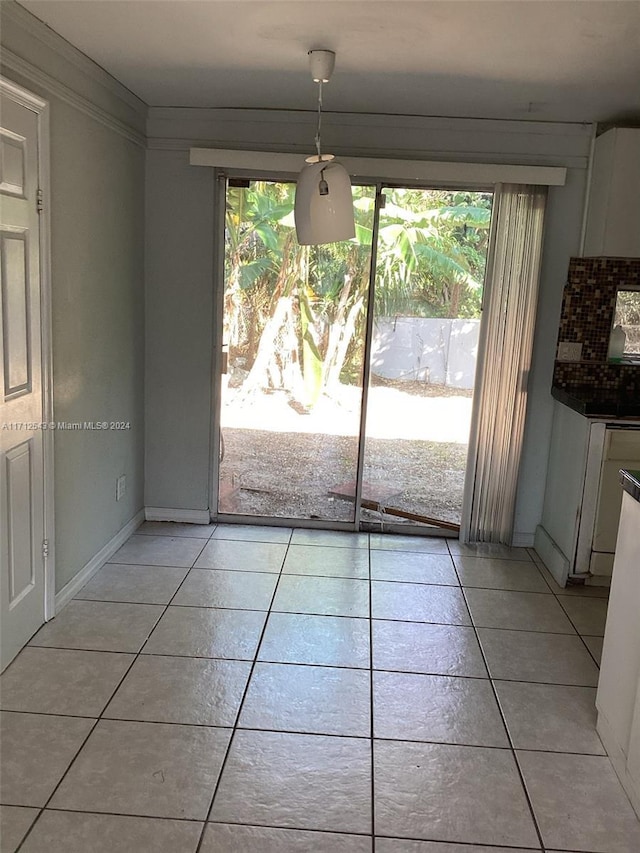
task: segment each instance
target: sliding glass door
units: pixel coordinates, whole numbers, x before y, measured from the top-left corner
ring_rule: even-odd
[[[367,311],[375,187],[355,187],[359,226],[356,240],[322,246],[298,246],[293,221],[294,184],[268,181],[243,181],[227,188],[223,317],[223,335],[226,363],[221,385],[218,513],[265,518],[315,519],[327,522],[355,522],[354,501],[342,499],[344,492],[355,488],[362,409],[364,330]]]
[[[488,193],[400,188],[385,188],[378,230],[376,279],[366,423],[361,518],[366,522],[436,525],[454,530],[460,525],[472,410],[486,258],[490,227],[492,195]]]
[[[460,519],[491,204],[491,194],[367,186],[354,186],[357,232],[354,241],[304,248],[296,242],[293,217],[294,183],[244,180],[227,182],[222,333],[224,347],[219,414],[219,454],[216,460],[218,515],[239,520],[287,519],[301,523],[311,520],[328,526],[437,525],[456,526]]]

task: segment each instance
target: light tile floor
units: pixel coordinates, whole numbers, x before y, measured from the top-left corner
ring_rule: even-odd
[[[607,603],[602,590],[560,589],[528,550],[484,546],[470,549],[450,540],[224,525],[199,526],[145,523],[53,621],[41,629],[0,679],[2,766],[0,794],[1,853],[373,853],[491,853],[545,850],[593,853],[639,853],[640,826],[595,733],[595,691]]]

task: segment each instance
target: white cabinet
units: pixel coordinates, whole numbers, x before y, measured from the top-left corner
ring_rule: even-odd
[[[571,576],[585,579],[588,583],[607,584],[612,573],[622,497],[618,473],[621,468],[640,469],[640,423],[630,421],[611,422],[591,420],[556,401],[555,406],[542,521],[536,531],[534,547],[543,562],[562,587]]]
[[[634,717],[633,715],[627,758],[627,765],[626,769],[629,777],[630,783],[638,794],[638,803],[637,808],[640,809],[640,677],[638,683],[638,690],[636,695]]]
[[[604,436],[604,443],[599,477],[598,497],[592,535],[590,530],[585,530],[584,535],[587,541],[585,545],[590,551],[588,569],[591,574],[598,576],[611,576],[613,568],[622,499],[622,493],[619,480],[619,472],[621,468],[632,469],[640,469],[640,430],[630,430],[606,428]],[[579,568],[588,568],[585,564]]]
[[[555,402],[553,423],[547,472],[545,497],[541,523],[536,530],[534,548],[559,585],[564,586],[569,575],[574,573],[575,557],[577,545],[578,530],[589,448],[590,426],[588,419],[559,402]]]
[[[640,812],[640,621],[637,616],[640,610],[640,502],[624,491],[621,516],[607,617],[600,674],[596,700],[598,715],[597,730],[636,811]]]
[[[589,196],[584,252],[586,256],[640,257],[640,128],[613,128],[596,138]]]

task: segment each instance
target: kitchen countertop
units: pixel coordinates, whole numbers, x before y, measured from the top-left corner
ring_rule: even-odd
[[[603,418],[640,418],[640,399],[636,396],[622,395],[616,391],[607,392],[589,387],[576,386],[571,388],[561,388],[553,385],[551,392],[554,399],[586,417]]]
[[[624,490],[630,494],[636,501],[640,502],[640,471],[621,469],[620,474],[620,481]]]

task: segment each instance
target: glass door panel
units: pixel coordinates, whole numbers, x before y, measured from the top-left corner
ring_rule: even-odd
[[[361,520],[369,525],[377,523],[428,524],[455,529],[460,523],[470,427],[484,276],[491,213],[492,193],[385,188],[386,203],[380,214],[375,295],[363,471]]]
[[[361,417],[363,362],[375,187],[353,187],[358,231],[355,240],[323,246],[303,247],[296,242],[293,214],[294,183],[254,181],[227,188],[223,328],[226,362],[221,389],[218,513],[246,516],[355,522],[354,501]]]

